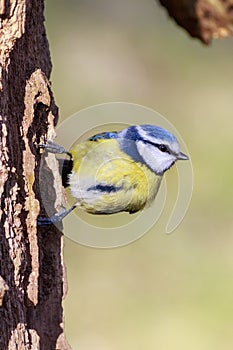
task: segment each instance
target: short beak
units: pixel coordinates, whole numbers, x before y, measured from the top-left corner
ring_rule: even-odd
[[[178,160],[189,160],[189,157],[183,153],[181,152],[180,152],[177,157]]]

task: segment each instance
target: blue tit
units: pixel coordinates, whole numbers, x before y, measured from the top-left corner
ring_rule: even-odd
[[[187,160],[188,156],[181,152],[179,143],[176,137],[170,132],[161,127],[150,125],[139,125],[135,126],[131,126],[119,132],[105,132],[91,137],[85,141],[77,144],[68,152],[64,148],[57,145],[50,141],[47,145],[43,145],[44,148],[54,153],[66,153],[72,158],[64,163],[63,176],[64,183],[69,186],[72,196],[76,199],[76,203],[69,209],[57,214],[50,218],[42,220],[45,224],[59,221],[77,206],[92,214],[111,214],[121,212],[125,212],[134,213],[150,205],[156,197],[163,175],[178,160]]]

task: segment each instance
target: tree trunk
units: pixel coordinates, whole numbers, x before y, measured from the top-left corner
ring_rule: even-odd
[[[170,16],[173,17],[178,24],[188,31],[191,36],[198,38],[205,44],[209,44],[213,38],[221,38],[233,35],[233,28],[232,24],[233,18],[233,0],[163,0],[159,0],[162,5],[167,8]]]
[[[1,218],[0,231],[0,349],[34,349],[51,350],[58,349],[65,350],[70,348],[64,336],[63,321],[62,299],[66,290],[66,282],[64,265],[62,257],[63,243],[62,234],[54,227],[38,230],[36,221],[41,209],[41,191],[45,191],[48,199],[53,203],[54,211],[58,210],[59,205],[63,205],[63,199],[56,161],[53,155],[49,155],[43,163],[45,170],[40,178],[41,155],[37,146],[44,138],[53,139],[55,135],[54,129],[58,116],[58,111],[55,105],[49,82],[51,63],[48,44],[44,27],[43,0],[0,0],[0,61],[0,185],[1,203],[0,214]]]

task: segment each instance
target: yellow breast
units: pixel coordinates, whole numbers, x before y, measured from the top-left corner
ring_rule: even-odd
[[[76,198],[80,206],[89,212],[98,214],[109,214],[122,211],[135,212],[144,208],[145,204],[150,204],[156,196],[161,181],[161,177],[152,172],[146,165],[136,162],[119,148],[118,142],[113,139],[103,139],[96,141],[87,141],[77,145],[71,150],[74,165],[72,173],[70,177],[70,187],[72,195]]]

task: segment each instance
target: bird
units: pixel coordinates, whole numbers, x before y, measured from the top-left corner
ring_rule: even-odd
[[[140,125],[131,125],[124,129],[119,131],[107,131],[94,135],[83,141],[76,144],[68,151],[63,147],[50,140],[46,143],[41,145],[46,151],[54,153],[67,154],[70,159],[60,160],[63,183],[64,187],[69,187],[71,194],[75,199],[75,204],[67,210],[66,209],[50,218],[39,218],[39,225],[51,224],[60,221],[75,208],[79,207],[89,213],[94,214],[102,214],[107,215],[122,212],[127,212],[131,214],[138,212],[151,205],[157,195],[164,173],[174,165],[177,160],[189,160],[188,156],[180,151],[180,145],[173,133],[159,126],[147,124]]]

